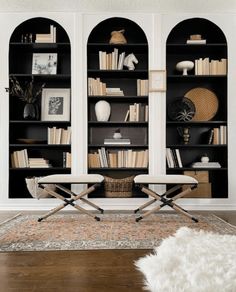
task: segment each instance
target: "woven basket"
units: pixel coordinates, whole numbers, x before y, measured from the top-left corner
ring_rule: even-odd
[[[133,182],[134,176],[132,176],[120,179],[111,178],[111,177],[104,176],[104,182],[105,196],[109,198],[125,198],[132,197],[132,192]]]

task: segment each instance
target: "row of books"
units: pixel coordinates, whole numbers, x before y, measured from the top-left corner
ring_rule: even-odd
[[[166,157],[167,165],[169,168],[173,168],[177,167],[181,168],[183,167],[182,160],[181,158],[179,149],[176,149],[166,148]]]
[[[125,121],[131,121],[129,122],[137,121],[141,122],[146,121],[144,122],[148,121],[148,105],[143,104],[139,103],[135,103],[131,105],[130,104],[129,109],[126,114],[124,122]]]
[[[98,149],[98,152],[88,154],[88,164],[89,168],[106,168],[108,167],[113,168],[144,168],[148,167],[148,150],[134,151],[131,149],[126,150],[110,151],[107,150],[103,147],[100,148],[102,149]]]
[[[209,144],[220,145],[218,144],[223,145],[227,144],[227,126],[221,125],[220,127],[211,129],[210,131],[208,143]]]
[[[89,77],[88,80],[88,95],[93,96],[107,96],[105,95],[112,96],[124,96],[124,92],[119,88],[107,88],[106,83],[102,82],[101,82],[100,78],[93,78]]]
[[[137,96],[144,96],[148,95],[149,89],[148,85],[149,86],[148,80],[137,79]]]
[[[220,60],[210,60],[208,56],[207,58],[200,58],[195,60],[195,75],[226,75],[227,73],[227,59],[223,58]]]
[[[15,151],[12,153],[11,154],[11,164],[12,168],[47,168],[51,167],[51,164],[49,164],[49,161],[43,158],[29,158],[28,156],[27,149],[22,149],[24,150]]]
[[[71,168],[71,153],[69,152],[63,152],[63,167],[67,168]]]
[[[62,128],[51,127],[53,128],[48,127],[48,144],[71,144],[71,127],[67,127],[66,129]]]
[[[46,34],[45,33],[41,34],[36,34],[35,43],[56,43],[56,27],[54,25],[50,25],[50,29],[49,27],[50,33]]]
[[[122,70],[123,68],[125,56],[125,52],[123,52],[119,54],[117,48],[114,48],[114,50],[112,53],[108,53],[103,51],[99,51],[99,69],[102,70]]]

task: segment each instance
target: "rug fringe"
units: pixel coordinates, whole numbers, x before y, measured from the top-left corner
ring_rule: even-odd
[[[218,216],[214,214],[212,214],[212,215],[221,221],[236,229],[236,226],[226,221]]]

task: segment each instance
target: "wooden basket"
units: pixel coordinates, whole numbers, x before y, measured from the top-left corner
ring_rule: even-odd
[[[127,198],[132,197],[132,192],[133,182],[134,176],[132,176],[120,179],[111,178],[111,177],[104,176],[104,182],[105,196],[109,198]]]

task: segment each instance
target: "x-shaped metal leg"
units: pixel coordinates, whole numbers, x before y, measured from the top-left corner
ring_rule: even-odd
[[[150,201],[144,204],[134,211],[136,214],[139,210],[140,211],[155,202],[159,200],[160,204],[152,209],[146,212],[136,219],[136,223],[137,222],[148,216],[153,213],[160,210],[163,207],[167,205],[186,216],[193,220],[194,222],[198,222],[198,219],[197,219],[190,214],[189,214],[187,210],[184,209],[175,203],[174,201],[178,199],[179,198],[183,197],[193,189],[197,186],[190,186],[185,190],[175,195],[170,198],[168,198],[172,193],[176,191],[182,187],[182,185],[177,185],[173,187],[167,191],[162,195],[160,195],[146,187],[142,185],[140,185],[141,191],[154,198]]]
[[[93,215],[93,214],[75,203],[75,201],[80,200],[81,200],[86,203],[98,210],[102,213],[105,211],[95,204],[84,198],[82,197],[92,192],[97,188],[99,187],[99,184],[95,184],[87,189],[83,191],[79,194],[77,195],[68,189],[61,185],[57,184],[55,186],[59,189],[68,194],[72,197],[70,198],[65,198],[65,197],[50,189],[44,186],[44,190],[49,194],[56,198],[60,199],[64,202],[47,213],[38,219],[39,222],[45,219],[54,214],[68,205],[72,206],[78,210],[92,217],[98,221],[100,221],[99,217]]]

